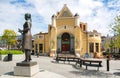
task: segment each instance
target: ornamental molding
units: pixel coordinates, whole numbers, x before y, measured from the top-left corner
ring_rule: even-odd
[[[74,35],[74,26],[70,26],[64,25],[66,26],[58,26],[57,29],[57,35],[61,34],[65,32],[67,32]]]

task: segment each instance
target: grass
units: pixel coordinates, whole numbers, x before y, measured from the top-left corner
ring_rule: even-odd
[[[19,50],[0,50],[0,54],[5,55],[10,53],[13,54],[23,54],[23,52]]]

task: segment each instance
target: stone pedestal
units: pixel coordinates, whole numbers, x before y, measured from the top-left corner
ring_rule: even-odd
[[[38,66],[37,62],[19,62],[21,63],[16,63],[16,66],[14,68],[14,75],[19,76],[25,76],[30,77],[34,75],[39,72],[39,64]]]

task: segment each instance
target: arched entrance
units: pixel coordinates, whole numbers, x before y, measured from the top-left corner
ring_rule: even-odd
[[[73,55],[74,51],[74,36],[71,34],[64,32],[66,33],[60,34],[57,36],[57,52],[60,53],[72,53]]]
[[[70,35],[67,33],[63,33],[61,41],[61,48],[63,52],[69,52],[70,50]]]

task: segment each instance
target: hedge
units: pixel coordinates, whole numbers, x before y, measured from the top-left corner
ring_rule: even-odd
[[[0,50],[0,54],[4,55],[9,53],[14,54],[22,54],[24,53],[20,50]]]

